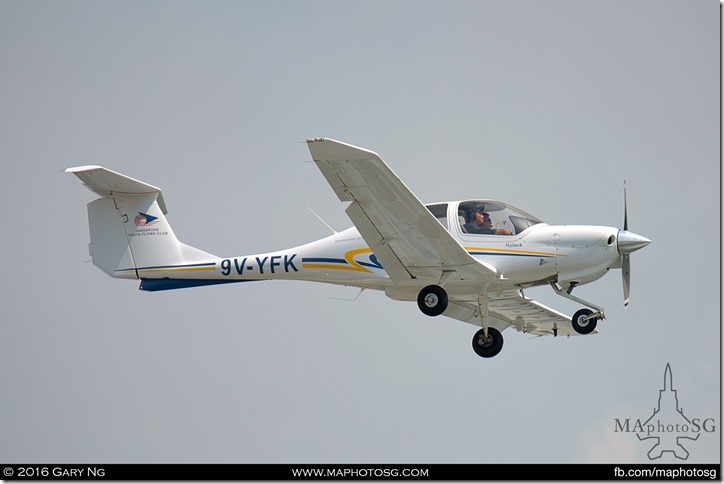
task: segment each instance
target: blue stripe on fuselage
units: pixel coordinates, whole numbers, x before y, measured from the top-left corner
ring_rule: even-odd
[[[241,282],[252,282],[253,280],[226,279],[214,280],[210,280],[200,279],[196,280],[190,279],[148,279],[142,278],[139,288],[141,290],[153,292],[158,291],[196,287]]]

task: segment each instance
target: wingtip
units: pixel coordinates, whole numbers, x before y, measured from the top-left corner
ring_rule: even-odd
[[[326,138],[324,137],[317,137],[313,138],[309,138],[305,140],[307,144],[308,143],[309,144],[317,142],[324,142]]]
[[[100,169],[104,168],[103,167],[96,165],[84,165],[82,166],[78,166],[66,168],[64,171],[66,173],[75,173],[93,170]]]

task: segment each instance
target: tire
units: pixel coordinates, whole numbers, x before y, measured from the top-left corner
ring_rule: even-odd
[[[478,356],[485,358],[490,358],[499,354],[503,346],[503,337],[499,330],[492,327],[488,327],[488,338],[486,342],[484,335],[484,330],[482,329],[475,333],[472,342],[473,349]]]
[[[572,325],[575,331],[580,334],[588,334],[592,332],[596,327],[597,323],[597,318],[590,319],[586,321],[582,319],[593,314],[593,311],[586,309],[582,309],[577,311],[572,318]]]
[[[438,316],[444,312],[448,305],[448,297],[446,291],[438,285],[429,285],[422,289],[418,295],[417,302],[419,309],[425,314],[429,316]]]

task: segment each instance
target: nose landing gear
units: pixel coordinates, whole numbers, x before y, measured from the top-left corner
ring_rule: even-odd
[[[572,318],[572,325],[575,331],[581,334],[589,334],[595,329],[598,319],[598,315],[589,309],[582,309],[577,311]]]
[[[571,284],[568,291],[564,291],[554,282],[549,282],[555,293],[561,296],[596,309],[596,312],[586,309],[581,309],[574,314],[571,321],[573,329],[580,334],[588,334],[595,330],[598,321],[605,318],[604,309],[580,298],[573,296],[571,293],[576,283]]]

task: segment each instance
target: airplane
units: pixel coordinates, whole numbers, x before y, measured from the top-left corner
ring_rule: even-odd
[[[79,166],[64,170],[77,176],[87,188],[101,196],[88,204],[92,263],[111,277],[141,280],[139,290],[155,291],[253,281],[282,279],[320,282],[382,291],[395,301],[416,301],[420,312],[432,317],[441,315],[480,327],[471,341],[476,354],[486,359],[498,355],[503,346],[502,331],[508,328],[538,336],[581,335],[597,333],[596,324],[606,316],[603,308],[571,294],[576,287],[596,281],[614,267],[622,270],[624,305],[628,307],[630,288],[630,254],[648,245],[651,240],[629,231],[624,184],[624,229],[601,226],[551,225],[509,204],[489,199],[463,200],[423,204],[377,153],[330,138],[314,138],[305,140],[313,160],[341,202],[349,202],[345,211],[355,226],[319,240],[285,250],[221,258],[179,242],[166,217],[167,211],[161,189],[100,166]],[[570,317],[524,295],[526,288],[549,285],[556,294],[585,306]]]

